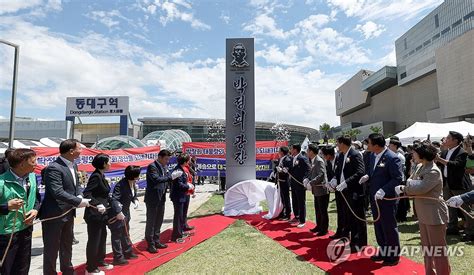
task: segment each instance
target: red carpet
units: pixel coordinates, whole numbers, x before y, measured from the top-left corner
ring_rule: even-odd
[[[370,260],[370,255],[363,255],[351,254],[347,260],[337,265],[330,262],[326,252],[326,248],[331,240],[329,237],[332,233],[323,237],[317,237],[312,233],[308,231],[316,225],[310,222],[306,222],[306,227],[301,229],[291,225],[287,222],[274,220],[270,221],[262,218],[261,215],[248,215],[239,218],[246,220],[247,223],[253,226],[269,237],[278,242],[284,247],[290,250],[301,258],[307,261],[321,269],[331,274],[404,274],[424,274],[424,265],[403,257],[397,266],[389,267],[382,266],[380,262],[376,263]],[[369,226],[367,230],[373,230],[373,227]],[[375,253],[375,249],[370,249],[373,253]]]
[[[151,254],[146,251],[147,246],[145,240],[135,245],[135,247],[149,258],[152,260],[149,260],[135,250],[135,252],[139,257],[138,259],[130,260],[128,265],[124,266],[115,266],[112,270],[105,272],[108,274],[122,274],[126,275],[135,274],[133,275],[143,274],[154,269],[178,256],[193,247],[219,233],[222,231],[236,220],[220,215],[214,215],[205,217],[190,220],[188,224],[195,226],[194,235],[186,239],[186,242],[182,244],[178,244],[169,242],[172,231],[171,229],[162,232],[160,237],[162,242],[168,244],[168,248],[159,250],[159,253],[155,254]],[[77,274],[85,274],[85,263],[75,268]],[[109,254],[105,257],[107,262],[112,262],[113,258],[113,254]]]

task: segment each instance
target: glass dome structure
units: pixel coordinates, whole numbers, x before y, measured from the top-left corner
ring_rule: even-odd
[[[151,145],[155,145],[159,144],[162,149],[167,149],[171,151],[176,151],[182,149],[182,142],[193,142],[189,134],[182,130],[177,129],[173,129],[169,130],[156,131],[152,132],[145,136],[142,140],[143,143],[149,146]]]
[[[130,148],[134,148],[145,147],[146,145],[139,140],[133,137],[129,136],[113,136],[115,137],[110,137],[99,140],[97,143],[93,144],[91,148],[95,149],[108,150],[123,149]]]

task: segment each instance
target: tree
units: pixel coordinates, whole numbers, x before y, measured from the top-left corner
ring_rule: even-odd
[[[349,129],[351,130],[343,131],[342,134],[345,135],[349,135],[354,141],[357,137],[357,135],[361,134],[361,131],[358,129]]]
[[[209,142],[224,142],[225,140],[225,128],[224,121],[216,119],[211,120],[207,121],[208,135],[206,139]]]
[[[290,134],[287,127],[284,124],[280,123],[275,123],[270,130],[272,134],[276,135],[275,136],[275,140],[279,142],[284,141],[289,141],[291,135]]]
[[[328,133],[331,129],[332,127],[327,123],[323,123],[323,124],[319,126],[319,130],[324,133],[324,135],[323,139],[324,143],[328,143]]]
[[[372,132],[373,133],[381,133],[382,131],[382,127],[376,126],[371,126],[370,129]]]

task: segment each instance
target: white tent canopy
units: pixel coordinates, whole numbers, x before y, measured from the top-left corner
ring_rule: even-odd
[[[234,185],[225,192],[225,202],[223,211],[225,216],[235,216],[260,213],[262,209],[260,202],[266,199],[269,210],[268,214],[263,217],[270,219],[277,217],[280,213],[283,207],[280,198],[279,190],[276,187],[274,183],[260,180],[245,180]]]
[[[458,121],[460,122],[444,123],[435,123],[417,122],[412,125],[406,129],[396,135],[400,140],[403,145],[407,145],[412,144],[414,140],[425,140],[430,134],[430,141],[440,141],[444,137],[446,137],[449,133],[449,131],[455,131],[460,133],[466,136],[469,134],[474,135],[474,124],[464,121]]]

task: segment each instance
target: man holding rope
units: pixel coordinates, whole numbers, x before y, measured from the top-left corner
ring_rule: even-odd
[[[289,177],[287,173],[292,164],[292,159],[289,155],[289,149],[285,146],[281,146],[278,153],[280,158],[278,166],[276,167],[277,173],[277,183],[280,189],[280,194],[283,205],[283,208],[280,220],[288,221],[291,217],[291,211],[292,213],[291,207],[289,183]]]
[[[0,274],[8,275],[11,274],[26,275],[29,271],[31,259],[31,248],[32,242],[33,222],[37,215],[40,204],[41,197],[37,188],[36,177],[33,172],[36,165],[36,154],[33,150],[21,148],[15,150],[9,154],[8,161],[10,167],[5,173],[0,176],[0,205],[6,204],[8,209],[1,209],[0,214],[2,217],[0,220],[0,251],[1,263]]]
[[[75,208],[88,207],[90,199],[85,199],[80,195],[78,171],[77,166],[74,162],[80,155],[82,150],[80,142],[72,138],[61,142],[59,147],[60,155],[55,161],[45,168],[44,177],[45,193],[39,214],[41,219],[49,219],[42,222],[42,230],[44,247],[43,262],[43,274],[48,275],[56,275],[56,262],[59,251],[60,259],[60,267],[62,274],[67,275],[74,274],[73,266],[71,261],[72,257],[73,231],[75,212]]]
[[[370,159],[369,165],[366,169],[366,175],[359,180],[361,184],[369,180],[369,185],[370,201],[373,217],[380,217],[378,221],[374,223],[376,238],[379,248],[379,252],[370,259],[374,261],[383,261],[382,265],[387,266],[393,266],[399,263],[400,245],[399,236],[396,218],[396,200],[382,200],[385,198],[396,198],[395,187],[401,184],[403,177],[402,169],[400,160],[396,154],[386,148],[386,142],[384,136],[378,133],[374,133],[368,136],[368,150],[373,153]],[[380,214],[379,214],[374,200],[378,200]]]
[[[295,218],[290,222],[298,223],[297,227],[302,229],[305,225],[306,213],[306,188],[302,184],[304,178],[307,178],[310,170],[310,165],[307,157],[301,154],[301,145],[297,144],[293,144],[291,151],[293,158],[293,162],[291,168],[289,169],[289,173],[291,180],[291,187],[292,201],[293,211]]]
[[[352,252],[361,251],[367,244],[367,227],[366,223],[359,220],[353,215],[350,213],[349,206],[357,216],[365,216],[364,203],[364,191],[363,186],[359,184],[359,180],[364,174],[364,163],[361,153],[351,147],[351,137],[346,135],[337,138],[337,146],[340,153],[337,162],[335,177],[332,181],[332,188],[335,188],[337,192],[341,192],[341,196],[345,197],[345,202],[337,211],[342,211],[342,214],[345,218],[349,236],[350,233],[350,247]]]

